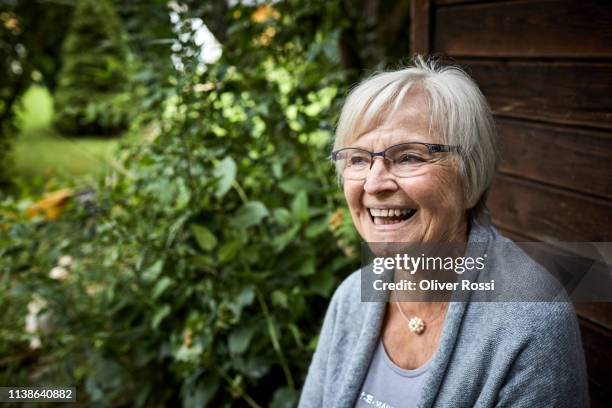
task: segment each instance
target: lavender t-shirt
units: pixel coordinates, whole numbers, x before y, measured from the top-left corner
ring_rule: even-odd
[[[408,370],[401,368],[392,362],[385,350],[381,339],[379,341],[373,357],[364,383],[356,403],[355,408],[403,408],[416,407],[421,394],[422,388],[431,364],[432,359],[419,368],[412,370]]]

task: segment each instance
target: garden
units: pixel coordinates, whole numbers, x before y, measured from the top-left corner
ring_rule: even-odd
[[[376,2],[307,0],[178,2],[131,0],[4,2],[0,7],[2,74],[0,88],[0,297],[4,311],[0,317],[0,386],[75,386],[79,406],[211,406],[288,407],[296,405],[327,305],[337,284],[359,264],[359,243],[329,158],[335,123],[343,99],[353,83],[379,69],[401,63],[406,54],[399,38],[405,38],[406,4],[382,6]],[[390,24],[377,24],[390,16],[396,16]]]

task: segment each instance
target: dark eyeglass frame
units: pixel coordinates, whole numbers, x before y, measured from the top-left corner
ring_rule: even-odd
[[[396,148],[403,145],[422,145],[427,147],[430,154],[435,153],[444,152],[448,152],[461,153],[462,151],[460,146],[447,145],[421,142],[407,142],[391,146],[382,151],[378,152],[371,152],[367,150],[359,148],[348,147],[333,151],[331,157],[332,161],[336,162],[338,159],[338,154],[345,150],[359,150],[369,154],[371,159],[370,164],[370,170],[372,167],[374,162],[374,158],[378,156],[383,158],[383,160],[387,159],[386,152],[391,149]]]

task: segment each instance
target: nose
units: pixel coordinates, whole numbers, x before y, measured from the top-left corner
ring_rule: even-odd
[[[397,190],[398,186],[393,175],[388,171],[386,160],[381,157],[375,157],[372,163],[372,165],[366,177],[364,185],[364,191],[369,194],[373,195],[385,191],[393,191]]]

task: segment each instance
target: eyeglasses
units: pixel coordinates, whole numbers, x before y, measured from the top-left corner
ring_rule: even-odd
[[[461,153],[460,147],[447,145],[416,142],[410,142],[392,146],[380,152],[371,152],[363,149],[355,148],[345,148],[332,152],[332,159],[337,165],[344,179],[355,180],[361,180],[365,179],[374,162],[374,158],[378,156],[390,162],[390,172],[397,177],[409,177],[417,170],[436,159],[436,153],[449,152]]]

